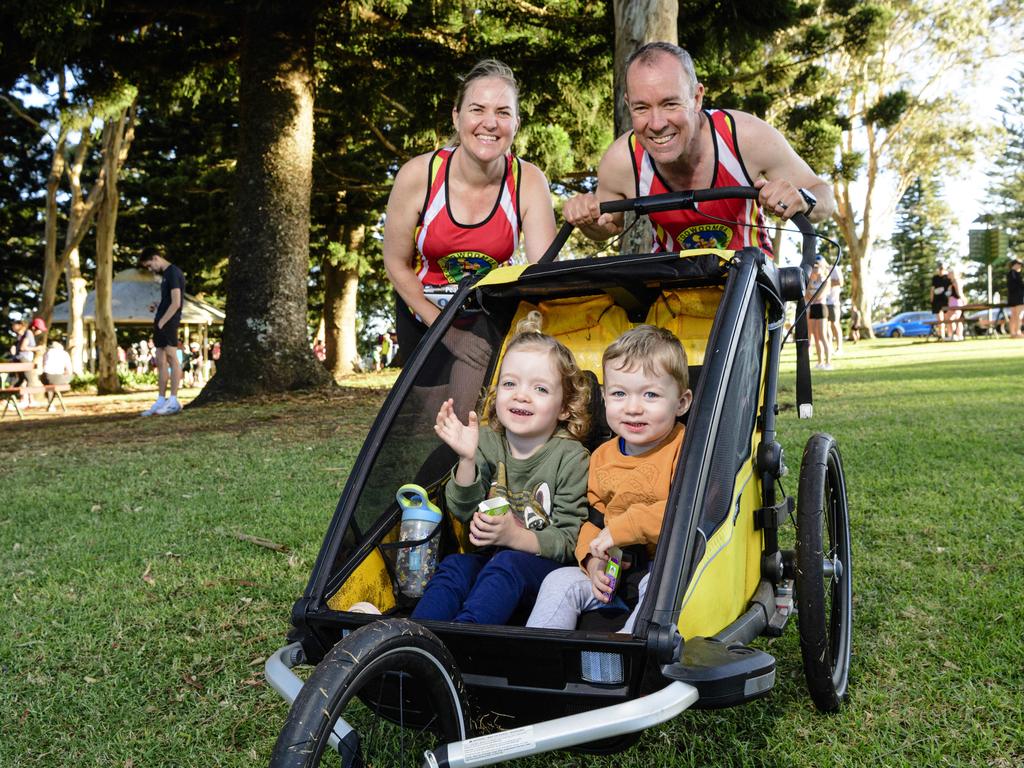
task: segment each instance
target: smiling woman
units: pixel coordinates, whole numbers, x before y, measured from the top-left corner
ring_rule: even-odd
[[[520,231],[524,235],[526,259],[535,263],[556,234],[549,186],[543,173],[535,166],[516,157],[510,150],[520,123],[517,85],[512,71],[499,60],[482,60],[464,77],[451,114],[455,132],[447,147],[413,158],[398,171],[387,208],[383,257],[388,276],[396,291],[396,321],[400,359],[405,360],[451,296],[457,283],[466,276],[481,274],[507,262],[518,252]]]

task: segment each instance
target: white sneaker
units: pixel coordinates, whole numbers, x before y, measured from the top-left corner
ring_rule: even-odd
[[[177,414],[183,409],[180,403],[177,399],[172,397],[166,401],[164,405],[158,409],[154,411],[155,415],[161,416]]]
[[[820,366],[822,370],[830,371],[834,369],[831,363],[826,363]]]
[[[382,613],[376,606],[368,602],[362,601],[354,604],[347,609],[348,612],[365,613],[365,614],[380,615]]]
[[[168,401],[164,397],[159,397],[155,403],[151,405],[148,409],[142,412],[140,416],[146,417],[154,415],[162,408],[163,408]]]
[[[822,363],[818,363],[814,365],[814,369],[819,369],[819,370],[824,368],[824,364]]]

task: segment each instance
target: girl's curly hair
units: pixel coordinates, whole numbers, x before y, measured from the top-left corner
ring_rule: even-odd
[[[589,408],[591,393],[589,380],[579,367],[572,352],[562,343],[541,331],[541,314],[537,311],[532,311],[516,325],[516,333],[508,343],[505,354],[520,347],[532,347],[549,353],[555,361],[556,368],[560,375],[563,393],[563,408],[570,415],[567,419],[559,422],[573,438],[582,441],[587,438],[590,428],[590,413]],[[504,427],[497,418],[496,407],[497,386],[492,384],[488,389],[481,407],[484,422],[497,432],[503,433]]]

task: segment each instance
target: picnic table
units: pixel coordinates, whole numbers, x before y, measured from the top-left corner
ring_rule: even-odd
[[[19,401],[22,395],[43,393],[47,403],[46,412],[52,412],[58,403],[62,412],[66,413],[66,408],[61,393],[70,390],[70,386],[66,384],[27,384],[18,386],[3,386],[0,390],[0,395],[5,403],[0,419],[5,418],[12,405],[20,420],[24,418]],[[35,364],[31,362],[9,362],[0,362],[0,374],[19,373],[27,373],[34,370]]]
[[[935,320],[924,321],[924,324],[931,326],[932,330],[928,340],[940,338],[938,326],[944,324],[948,326],[955,322],[960,322],[964,325],[965,337],[969,334],[978,335],[994,333],[994,327],[1005,315],[1005,304],[973,303],[951,308],[947,307],[947,311],[951,309],[960,311],[961,315],[956,321],[947,319],[943,321]],[[994,312],[992,324],[987,324],[982,327],[979,323],[979,316],[972,317],[967,314],[984,310]],[[979,331],[983,327],[984,331]]]

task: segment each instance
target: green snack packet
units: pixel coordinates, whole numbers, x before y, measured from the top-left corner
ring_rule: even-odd
[[[510,510],[510,505],[507,499],[500,497],[495,497],[482,501],[478,506],[478,510],[483,513],[492,516],[499,516],[504,514]]]

